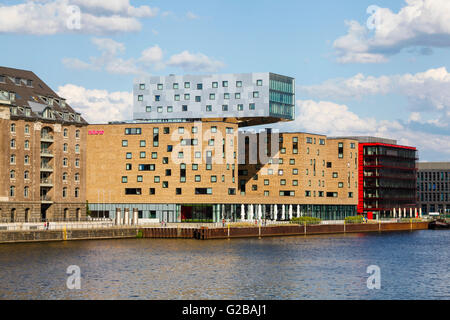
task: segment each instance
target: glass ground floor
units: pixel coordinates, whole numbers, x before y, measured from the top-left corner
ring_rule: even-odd
[[[317,217],[323,220],[342,220],[346,217],[356,215],[356,205],[338,205],[302,204],[294,205],[272,204],[167,204],[103,204],[89,203],[89,209],[92,217],[99,218],[109,218],[114,219],[118,208],[123,216],[126,209],[132,211],[137,208],[139,219],[152,219],[153,221],[178,222],[205,222],[220,222],[224,219],[232,222],[245,220],[264,219],[279,221],[289,221],[292,217],[303,216]]]

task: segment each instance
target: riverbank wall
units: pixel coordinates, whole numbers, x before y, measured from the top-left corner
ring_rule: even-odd
[[[428,229],[428,222],[395,222],[391,223],[340,224],[302,225],[295,224],[274,226],[262,226],[236,227],[228,226],[220,228],[216,227],[211,228],[205,227],[185,228],[175,227],[121,227],[90,229],[44,230],[12,231],[0,231],[0,243],[38,242],[53,241],[86,240],[141,238],[148,238],[194,239],[203,240],[225,239],[240,238],[248,238],[252,237],[256,238],[280,236],[289,236],[355,233],[374,232],[407,231],[424,230]]]
[[[0,232],[0,243],[10,243],[33,242],[61,241],[72,240],[89,240],[114,239],[135,238],[139,236],[139,228],[121,227],[123,228],[108,228],[86,229],[50,230],[13,231],[4,231]]]

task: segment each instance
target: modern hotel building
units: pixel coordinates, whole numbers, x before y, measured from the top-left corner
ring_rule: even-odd
[[[31,71],[0,67],[0,148],[1,152],[0,161],[0,221],[33,221],[45,219],[80,219],[85,217],[86,209],[85,185],[86,129],[87,124],[79,113],[75,112],[67,103]]]
[[[89,207],[93,215],[114,217],[116,208],[137,209],[141,219],[157,219],[171,222],[192,221],[220,221],[224,218],[234,220],[260,215],[266,218],[282,220],[298,213],[316,215],[326,219],[335,219],[356,214],[358,177],[357,159],[358,141],[353,139],[329,139],[322,135],[299,133],[252,132],[248,127],[258,125],[293,120],[295,116],[295,83],[293,78],[270,73],[199,75],[192,75],[142,78],[135,81],[133,120],[129,121],[89,126],[87,142],[88,156],[87,178]]]

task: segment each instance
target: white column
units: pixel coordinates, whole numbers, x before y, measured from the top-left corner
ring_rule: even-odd
[[[276,221],[277,221],[278,217],[278,211],[276,203],[274,206],[274,216],[273,220]]]
[[[115,224],[118,225],[122,224],[121,223],[121,210],[120,208],[116,208]]]
[[[285,206],[286,205],[282,204],[282,209],[281,220],[283,220],[284,221],[286,217],[285,216]]]
[[[301,217],[300,216],[300,205],[297,205],[297,218]]]
[[[135,208],[133,210],[133,216],[132,223],[133,225],[137,225],[138,223],[138,210],[139,209]]]
[[[124,210],[124,214],[123,223],[124,225],[128,225],[129,223],[129,208],[125,208]]]

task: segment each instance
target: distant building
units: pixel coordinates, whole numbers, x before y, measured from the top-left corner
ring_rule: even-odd
[[[0,217],[2,221],[36,221],[44,219],[80,219],[86,216],[85,180],[86,138],[86,121],[66,103],[64,98],[59,96],[31,71],[0,67],[0,148],[2,152],[0,158]]]
[[[450,214],[450,162],[418,162],[417,185],[417,194],[420,207],[424,213],[436,212]]]

